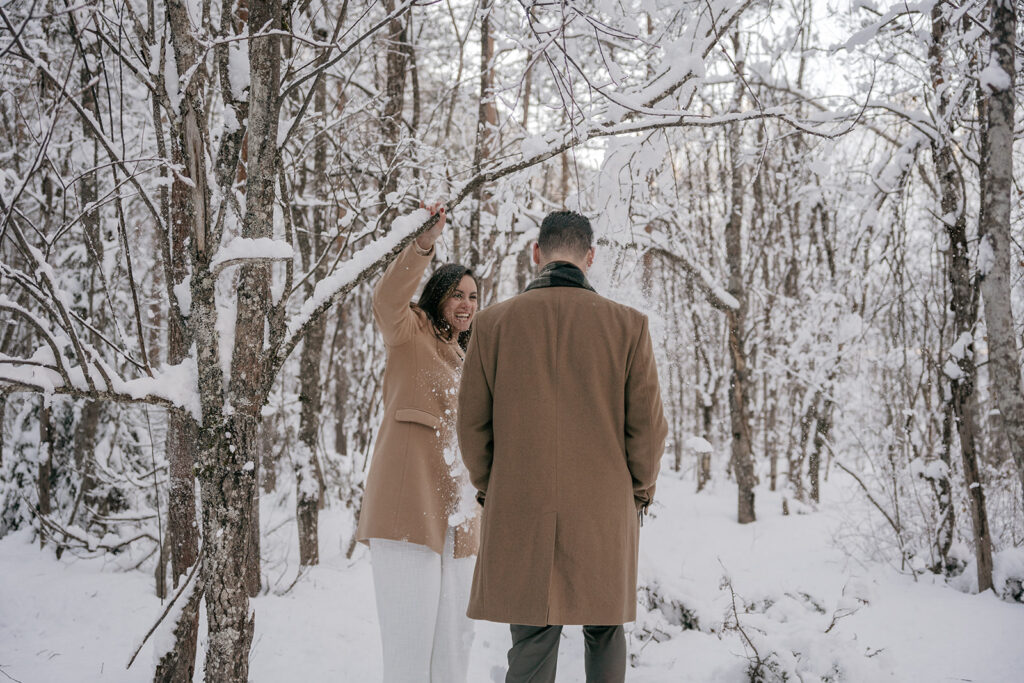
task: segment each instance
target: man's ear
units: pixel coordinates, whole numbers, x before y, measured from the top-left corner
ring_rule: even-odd
[[[586,264],[588,268],[592,266],[596,253],[596,247],[589,247],[586,258]]]
[[[541,264],[541,255],[539,243],[534,241],[532,251],[532,259],[534,264],[539,265]]]

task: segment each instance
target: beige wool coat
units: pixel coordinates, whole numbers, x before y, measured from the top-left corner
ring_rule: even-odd
[[[646,316],[586,289],[569,287],[548,287],[525,292],[478,314],[468,349],[459,396],[458,433],[463,459],[483,503],[482,533],[468,612],[471,618],[523,625],[575,624],[614,625],[635,620],[639,508],[651,502],[667,430]]]
[[[459,467],[454,427],[457,388],[464,355],[455,338],[449,342],[439,339],[425,313],[410,303],[429,263],[432,252],[422,256],[413,242],[392,262],[373,291],[373,312],[388,351],[383,380],[383,418],[371,459],[357,532],[358,540],[367,544],[370,538],[405,541],[427,546],[441,554],[450,522],[455,526],[455,558],[476,555],[479,536],[479,515],[465,471]]]

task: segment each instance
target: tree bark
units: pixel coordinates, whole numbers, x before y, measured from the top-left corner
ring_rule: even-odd
[[[819,392],[819,399],[822,404],[818,407],[813,442],[813,448],[808,465],[808,474],[810,482],[810,497],[816,503],[820,503],[820,488],[821,478],[820,474],[821,464],[821,456],[830,434],[832,423],[832,416],[833,402]]]
[[[264,389],[268,384],[264,375],[268,366],[264,355],[266,323],[271,304],[270,282],[271,272],[269,263],[257,262],[240,265],[237,293],[237,307],[228,399],[237,417],[252,429],[251,440],[245,441],[244,458],[239,464],[245,469],[240,481],[247,487],[241,509],[245,527],[237,530],[247,536],[245,582],[249,596],[257,595],[260,589],[258,492],[256,486],[259,462],[257,440],[260,412],[265,399]],[[250,7],[249,25],[269,34],[253,38],[250,43],[249,60],[250,74],[246,166],[246,205],[242,225],[242,238],[273,238],[273,219],[278,161],[277,136],[279,126],[281,38],[272,32],[281,28],[281,6],[278,0]]]
[[[409,52],[405,47],[409,40],[408,31],[409,14],[395,17],[388,22],[386,40],[385,104],[380,123],[382,130],[382,140],[380,149],[384,174],[379,189],[381,212],[381,224],[386,229],[397,215],[398,207],[388,205],[388,196],[397,191],[400,173],[397,163],[401,135],[402,113],[404,106],[404,95]],[[384,0],[385,11],[390,15],[395,9],[395,0]]]
[[[210,682],[244,683],[248,678],[248,659],[255,619],[249,613],[249,594],[259,575],[248,563],[259,554],[253,547],[251,530],[258,507],[254,505],[255,493],[258,426],[267,383],[264,374],[270,364],[264,354],[266,320],[270,305],[270,269],[266,263],[247,263],[240,267],[234,340],[228,396],[229,414],[224,414],[223,384],[218,362],[214,282],[204,250],[197,243],[197,268],[192,277],[193,298],[203,420],[200,436],[202,458],[200,474],[204,545],[202,576],[205,588],[209,641],[205,664],[205,679]],[[272,238],[277,154],[277,138],[280,97],[280,43],[281,5],[275,0],[252,6],[248,22],[264,34],[251,37],[249,54],[250,84],[247,142],[246,209],[242,225],[243,238]]]
[[[218,357],[214,279],[206,268],[220,235],[209,224],[209,194],[206,157],[208,135],[204,96],[209,80],[187,8],[178,0],[168,0],[165,10],[178,74],[191,74],[175,118],[171,118],[171,159],[181,171],[173,174],[169,195],[161,188],[161,206],[168,225],[162,255],[169,307],[168,316],[168,364],[178,364],[188,357],[190,347],[195,343],[205,430],[200,430],[193,417],[176,410],[169,411],[166,449],[169,471],[167,540],[174,583],[197,561],[199,534],[195,510],[195,464],[203,442],[211,442],[220,425],[219,417],[223,404],[222,377]],[[198,609],[195,614],[183,613],[175,630],[174,659],[158,663],[157,680],[191,681],[190,672],[194,670],[198,628]],[[164,151],[162,114],[155,98],[153,113],[159,148]],[[155,13],[149,5],[149,38],[155,42]],[[221,156],[234,136],[228,132],[221,140]],[[192,263],[194,276],[189,278],[188,260]],[[157,82],[163,85],[163,73],[156,75]],[[222,47],[222,56],[226,58],[227,47]],[[193,305],[182,305],[189,298]]]
[[[204,464],[200,481],[204,544],[202,576],[206,585],[205,597],[209,637],[205,662],[205,680],[209,683],[245,683],[248,679],[248,662],[255,616],[250,616],[247,577],[247,557],[250,539],[248,532],[252,502],[253,476],[244,466],[256,449],[257,419],[250,415],[238,413],[223,418],[219,429],[204,429],[203,455],[210,460]]]
[[[946,475],[934,483],[939,515],[938,527],[936,535],[935,548],[940,567],[935,567],[936,571],[941,571],[949,565],[948,557],[954,538],[956,527],[956,514],[952,496],[953,491],[950,476],[952,472],[952,435],[954,418],[952,404],[947,400],[944,410],[942,426],[942,449],[940,458],[946,467]]]
[[[978,287],[972,276],[968,245],[966,216],[960,191],[961,185],[952,149],[949,103],[945,81],[943,53],[948,25],[944,6],[936,5],[932,11],[932,41],[930,51],[930,66],[932,85],[936,98],[936,110],[939,133],[932,141],[932,153],[941,194],[940,203],[942,218],[949,241],[949,249],[946,266],[950,289],[950,309],[953,314],[953,348],[944,373],[950,384],[949,401],[958,433],[972,521],[979,587],[982,591],[992,587],[992,549],[983,489],[978,470],[976,403],[973,399],[977,370],[973,349],[973,338],[978,310]],[[940,501],[940,516],[952,501]]]
[[[988,374],[1009,447],[1024,488],[1024,388],[1021,381],[1020,352],[1014,332],[1011,290],[1011,211],[1013,180],[1013,152],[1015,96],[1015,43],[1017,20],[1015,5],[1011,0],[991,0],[992,35],[991,40],[991,65],[997,65],[1006,74],[1007,83],[990,85],[982,100],[981,208],[978,233],[981,241],[979,270],[989,351]]]
[[[713,383],[711,366],[703,340],[701,320],[695,308],[690,312],[694,333],[694,358],[697,369],[697,385],[695,405],[697,412],[697,421],[696,430],[708,443],[712,443],[712,429],[717,390],[717,380]],[[697,454],[696,492],[701,492],[711,480],[711,453],[701,452]],[[706,375],[702,380],[700,368],[704,368]]]
[[[727,290],[740,304],[739,309],[727,309],[726,314],[728,325],[728,346],[731,362],[729,393],[732,468],[736,478],[738,489],[737,520],[742,524],[756,521],[754,487],[756,483],[753,464],[751,431],[748,410],[750,392],[746,350],[744,346],[747,308],[742,255],[742,226],[744,203],[743,173],[740,156],[740,124],[729,124],[728,137],[728,162],[730,166],[730,212],[725,228],[726,256],[729,274]],[[742,98],[743,83],[736,83],[735,105],[739,105]],[[734,48],[739,52],[739,36],[733,35]],[[737,64],[737,72],[742,74],[743,64],[741,59]]]
[[[169,539],[173,587],[177,587],[182,576],[186,575],[197,559],[199,542],[196,516],[195,477],[193,469],[198,430],[193,418],[181,411],[173,410],[168,413],[167,438],[166,446],[169,468],[169,491],[167,532]]]
[[[322,316],[311,327],[304,339],[300,363],[300,409],[299,446],[292,455],[296,481],[296,517],[298,529],[300,564],[304,566],[319,564],[318,539],[318,516],[321,497],[322,479],[316,455],[322,406],[320,380],[320,363],[323,345],[325,320]]]
[[[47,404],[48,397],[42,395],[39,416],[40,441],[38,451],[37,474],[37,487],[38,511],[41,516],[51,515],[52,509],[50,481],[52,476],[52,453],[53,443],[50,419],[50,410]],[[44,544],[44,538],[41,531],[40,538],[41,548]]]
[[[349,389],[348,367],[345,353],[339,353],[333,357],[335,381],[334,386],[334,433],[335,450],[339,455],[344,456],[348,455],[348,437],[346,425],[347,413],[347,400]],[[335,334],[341,337],[341,348],[347,348],[349,342],[348,337],[348,321],[347,308],[339,305],[337,315],[337,328]]]
[[[3,454],[5,438],[4,437],[4,430],[6,422],[6,416],[7,404],[10,394],[9,392],[0,390],[0,467],[3,467]]]
[[[478,117],[473,162],[473,174],[479,174],[484,160],[491,155],[492,140],[497,122],[497,113],[492,99],[493,77],[491,62],[493,57],[494,43],[490,28],[491,0],[482,0],[479,12],[481,18],[480,33],[480,88],[478,106]],[[469,266],[477,270],[481,264],[481,240],[480,231],[482,211],[494,212],[490,205],[490,192],[486,191],[482,182],[473,191],[473,206],[470,218],[469,233]]]
[[[203,594],[197,581],[196,588],[191,588],[173,631],[176,644],[157,663],[154,676],[154,683],[192,683],[194,677],[200,602]]]
[[[326,318],[322,316],[312,323],[304,339],[300,360],[300,406],[299,447],[291,454],[296,480],[296,518],[298,530],[300,564],[304,566],[319,564],[318,539],[318,517],[324,486],[317,456],[322,405],[321,364],[325,334]],[[299,235],[299,243],[306,271],[314,270],[314,275],[306,280],[305,288],[306,296],[312,298],[316,284],[326,275],[326,259],[320,258],[329,243],[325,240],[326,224],[327,180],[326,175],[327,133],[323,130],[316,138],[314,145],[313,176],[315,199],[310,229]],[[317,82],[314,94],[314,109],[323,117],[326,113],[326,78]]]

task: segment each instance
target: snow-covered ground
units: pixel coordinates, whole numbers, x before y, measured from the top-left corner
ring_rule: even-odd
[[[631,667],[626,679],[635,683],[704,681],[741,682],[756,658],[791,680],[1012,682],[1024,680],[1024,605],[1002,602],[992,595],[966,595],[926,576],[915,580],[888,566],[864,561],[836,547],[836,539],[847,533],[852,502],[827,502],[818,511],[782,517],[780,497],[761,490],[758,495],[759,522],[741,527],[734,522],[735,492],[727,483],[698,495],[691,484],[667,473],[659,484],[659,503],[642,530],[641,563],[642,605],[630,636]],[[126,558],[56,560],[51,550],[40,551],[27,533],[16,533],[0,541],[0,682],[147,681],[153,670],[152,644],[147,644],[131,670],[124,669],[130,655],[161,610],[149,573],[124,567]],[[256,631],[252,650],[251,681],[379,681],[379,648],[370,571],[365,549],[359,546],[350,562],[343,557],[352,521],[346,512],[327,510],[321,518],[321,564],[296,580],[296,544],[288,506],[266,501],[263,512],[266,594],[254,600]],[[478,623],[469,679],[472,683],[503,680],[508,634],[505,625]],[[569,626],[562,641],[558,681],[583,682],[581,629]],[[825,499],[842,500],[843,489],[826,489]]]

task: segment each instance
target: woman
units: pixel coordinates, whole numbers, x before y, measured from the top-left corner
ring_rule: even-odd
[[[468,480],[456,449],[454,423],[459,377],[477,303],[477,284],[472,272],[457,263],[441,266],[430,276],[416,305],[409,303],[432,257],[435,242],[446,223],[445,209],[437,204],[427,208],[438,222],[415,239],[388,268],[373,292],[373,311],[388,350],[383,382],[384,415],[368,474],[357,537],[369,545],[382,640],[384,683],[412,682],[457,683],[465,681],[473,630],[472,623],[465,615],[478,541],[479,517]]]

